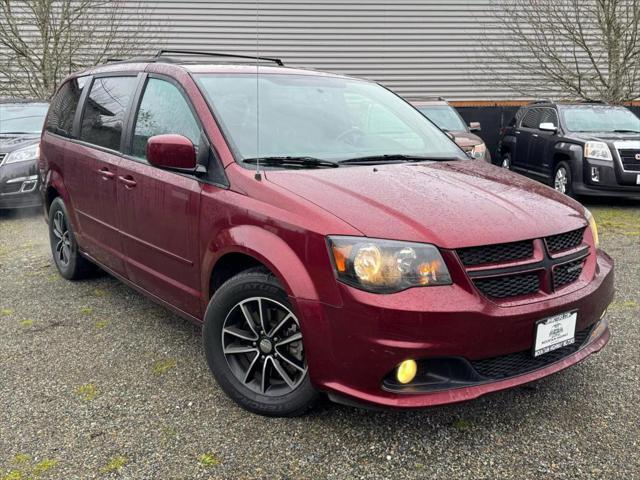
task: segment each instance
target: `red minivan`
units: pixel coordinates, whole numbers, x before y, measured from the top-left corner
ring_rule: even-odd
[[[612,259],[599,249],[596,225],[588,211],[573,200],[545,186],[483,162],[472,161],[445,134],[404,100],[374,82],[316,71],[284,67],[279,60],[266,58],[253,66],[223,55],[184,58],[181,52],[161,52],[154,57],[104,65],[69,77],[54,96],[42,136],[39,169],[54,261],[62,277],[77,281],[97,266],[203,328],[204,349],[209,366],[222,389],[245,409],[265,415],[286,416],[304,413],[323,392],[336,401],[362,405],[410,408],[458,402],[532,381],[561,370],[602,349],[610,337],[605,312],[614,295]]]

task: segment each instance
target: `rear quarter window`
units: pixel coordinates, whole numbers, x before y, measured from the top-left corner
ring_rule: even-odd
[[[51,105],[45,123],[44,129],[49,132],[68,137],[72,137],[73,123],[83,89],[87,82],[87,77],[80,77],[68,81],[62,85],[52,100]]]

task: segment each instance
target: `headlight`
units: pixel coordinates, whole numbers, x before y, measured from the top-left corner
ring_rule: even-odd
[[[484,159],[484,158],[486,154],[486,145],[483,143],[473,147],[472,151],[471,149],[471,154],[474,159]]]
[[[592,233],[595,247],[596,249],[599,248],[599,237],[597,225],[595,219],[592,214],[589,210],[585,208],[585,216],[589,223],[589,227]]]
[[[451,285],[451,277],[440,253],[436,247],[432,245],[355,237],[335,237],[328,238],[329,247],[334,269],[339,280],[363,290],[380,293],[397,292],[412,287],[442,285]]]
[[[603,142],[590,141],[585,143],[584,152],[584,156],[587,158],[599,159],[604,160],[612,160],[612,155],[610,150],[607,144]]]
[[[3,164],[8,164],[34,160],[38,159],[39,155],[39,144],[35,144],[12,152],[7,155],[4,160]]]

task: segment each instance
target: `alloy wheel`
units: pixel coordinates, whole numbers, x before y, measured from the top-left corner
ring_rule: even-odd
[[[556,190],[562,193],[566,193],[568,180],[567,176],[567,172],[564,167],[560,167],[557,171],[555,177],[554,185]]]
[[[53,234],[56,240],[55,247],[56,260],[63,266],[65,267],[69,265],[71,258],[72,250],[72,246],[69,229],[67,223],[66,218],[62,210],[58,210],[54,215],[53,226]]]
[[[307,366],[302,341],[302,335],[298,319],[288,307],[274,300],[264,297],[252,297],[237,303],[229,312],[224,322],[222,332],[222,350],[231,372],[242,385],[259,394],[274,397],[285,395],[295,390],[307,374]]]

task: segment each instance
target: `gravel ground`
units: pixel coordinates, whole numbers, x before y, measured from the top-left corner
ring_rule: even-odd
[[[306,417],[294,419],[267,419],[247,413],[230,402],[213,380],[205,364],[199,334],[195,328],[107,275],[73,284],[58,277],[50,259],[45,225],[38,212],[0,213],[0,479],[53,478],[59,479],[96,478],[175,479],[281,478],[310,479],[374,478],[513,479],[543,478],[566,479],[640,479],[640,204],[616,202],[612,208],[603,203],[590,205],[600,223],[603,247],[617,260],[617,296],[609,315],[614,338],[603,352],[566,371],[526,387],[491,395],[466,404],[411,412],[372,412],[325,403]]]

